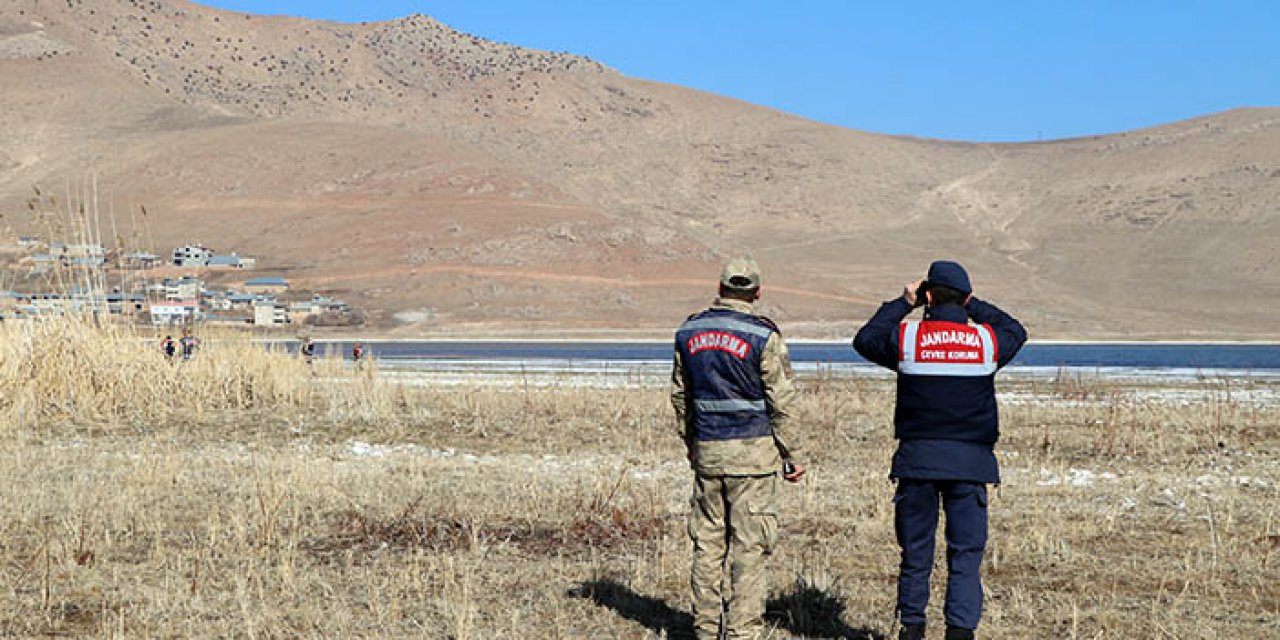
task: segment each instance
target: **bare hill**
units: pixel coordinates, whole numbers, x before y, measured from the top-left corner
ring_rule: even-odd
[[[766,268],[766,308],[796,334],[842,336],[933,258],[952,257],[969,265],[979,290],[1027,320],[1037,337],[1277,337],[1271,311],[1279,293],[1280,109],[1241,110],[1121,135],[1030,144],[983,145],[883,136],[834,127],[697,91],[629,78],[588,59],[488,42],[419,16],[383,23],[351,25],[224,12],[177,0],[14,0],[0,8],[0,212],[15,232],[42,231],[21,213],[33,183],[59,193],[96,174],[128,234],[157,249],[192,240],[261,257],[262,268],[369,308],[376,325],[402,334],[615,329],[663,331],[711,297],[719,259],[749,250]],[[148,215],[124,214],[143,203]]]

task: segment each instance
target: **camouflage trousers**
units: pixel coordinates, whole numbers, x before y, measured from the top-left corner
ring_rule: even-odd
[[[696,635],[699,640],[717,640],[722,616],[727,639],[758,638],[765,636],[764,614],[766,597],[766,559],[772,552],[777,541],[778,521],[777,513],[778,475],[772,474],[760,476],[696,476],[687,530],[693,543],[693,559],[691,575],[692,610]]]

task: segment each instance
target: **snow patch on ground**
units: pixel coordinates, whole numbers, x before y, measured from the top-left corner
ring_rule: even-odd
[[[1226,476],[1206,474],[1195,478],[1193,482],[1196,486],[1203,487],[1221,487],[1225,486],[1238,487],[1250,487],[1266,489],[1272,487],[1272,483],[1264,479],[1248,476]]]
[[[569,472],[616,474],[625,470],[629,478],[636,480],[652,480],[675,476],[688,471],[688,463],[681,461],[667,461],[654,465],[639,466],[621,457],[607,456],[568,457],[549,454],[538,455],[524,454],[476,454],[461,452],[451,448],[438,449],[412,444],[374,444],[361,441],[349,441],[342,448],[348,460],[371,459],[388,460],[427,459],[448,460],[453,463],[485,467],[492,466],[507,468],[515,467],[530,471],[557,474]]]
[[[1233,491],[1274,491],[1280,482],[1274,479],[1242,474],[1224,468],[1197,475],[1168,474],[1150,477],[1140,474],[1096,470],[1072,467],[1060,471],[1043,466],[1038,469],[1022,467],[1007,470],[1005,475],[1014,483],[1018,477],[1026,477],[1029,485],[1050,490],[1095,493],[1097,499],[1112,501],[1123,511],[1131,511],[1146,503],[1180,512],[1188,510],[1188,499],[1220,501]]]
[[[1154,388],[1141,389],[1115,390],[1082,398],[1056,396],[1051,391],[1035,392],[1020,390],[998,392],[997,397],[1001,403],[1010,406],[1029,406],[1065,408],[1080,408],[1119,404],[1130,406],[1148,404],[1157,404],[1167,406],[1188,406],[1208,404],[1259,406],[1280,402],[1280,388],[1267,388],[1228,390],[1220,388]]]
[[[1064,485],[1074,487],[1090,487],[1100,480],[1111,481],[1115,480],[1119,477],[1115,473],[1107,472],[1097,473],[1091,470],[1085,469],[1069,468],[1065,474],[1058,474],[1046,468],[1040,468],[1039,478],[1036,482],[1036,486],[1055,486]]]

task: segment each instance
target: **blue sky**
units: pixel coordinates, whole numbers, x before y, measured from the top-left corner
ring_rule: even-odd
[[[895,2],[742,0],[735,2],[651,0],[647,2],[524,0],[200,0],[207,4],[233,10],[354,22],[425,13],[468,33],[519,45],[586,55],[632,76],[678,84],[765,105],[824,122],[877,132],[974,141],[1019,141],[1099,134],[1150,126],[1241,106],[1280,106],[1280,1],[1109,0],[993,2],[973,0]]]

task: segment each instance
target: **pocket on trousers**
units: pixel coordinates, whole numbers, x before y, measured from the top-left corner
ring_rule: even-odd
[[[979,506],[983,509],[987,509],[989,500],[987,490],[985,486],[980,486],[975,493],[976,499]]]
[[[776,475],[760,480],[761,485],[760,491],[752,495],[746,506],[758,541],[762,546],[765,554],[770,554],[776,546],[778,537],[778,479]]]
[[[894,491],[891,502],[896,509],[901,502],[907,498],[907,491],[908,481],[899,479],[894,481]]]

